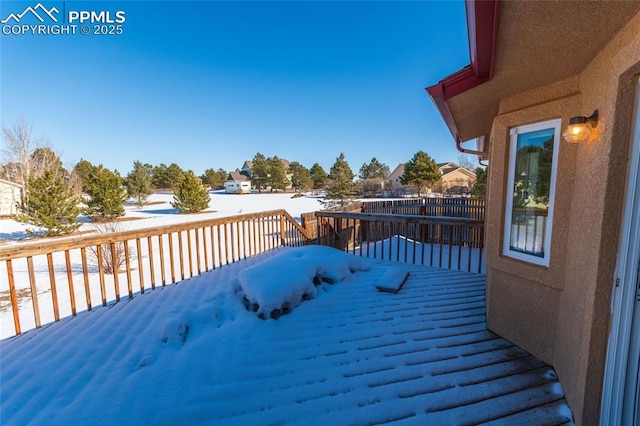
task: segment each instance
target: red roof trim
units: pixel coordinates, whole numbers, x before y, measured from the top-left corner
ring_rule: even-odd
[[[426,89],[440,113],[455,140],[459,140],[459,133],[451,112],[446,102],[450,98],[460,94],[490,80],[492,75],[498,27],[499,0],[466,0],[465,4],[466,8],[471,64],[457,72],[445,78],[435,85],[431,86]]]
[[[493,56],[495,52],[495,48],[497,36],[497,28],[499,5],[497,1],[478,0],[476,1],[466,0],[468,32],[471,60],[471,64],[477,76],[491,78],[493,69]]]

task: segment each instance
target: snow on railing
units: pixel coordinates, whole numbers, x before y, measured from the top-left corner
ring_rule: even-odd
[[[119,302],[123,294],[129,299],[150,289],[177,282],[230,263],[283,246],[300,246],[309,243],[309,234],[284,209],[215,219],[98,235],[83,235],[46,241],[42,240],[0,248],[0,275],[9,278],[6,283],[0,278],[0,308],[1,338],[19,334],[24,330],[35,328],[85,310],[90,311],[97,304],[105,305]]]
[[[415,264],[420,264],[479,273],[484,273],[486,269],[484,258],[484,220],[453,217],[413,215],[340,212],[316,212],[318,244],[332,246],[351,253],[363,256]]]

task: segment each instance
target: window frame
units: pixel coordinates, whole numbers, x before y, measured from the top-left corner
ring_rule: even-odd
[[[550,265],[551,243],[552,235],[558,162],[561,137],[561,119],[558,118],[510,128],[507,185],[505,204],[503,236],[503,247],[502,254],[507,257],[546,267]],[[511,249],[511,239],[513,212],[514,190],[518,135],[549,129],[554,129],[551,173],[549,187],[549,200],[546,225],[544,232],[543,257],[525,252]]]

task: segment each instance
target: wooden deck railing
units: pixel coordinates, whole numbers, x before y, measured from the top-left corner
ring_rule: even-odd
[[[411,215],[436,216],[457,217],[484,220],[485,204],[485,198],[473,198],[461,197],[457,198],[439,197],[426,197],[424,198],[396,199],[392,200],[377,200],[373,201],[365,200],[362,201],[362,213],[385,213]]]
[[[484,220],[414,215],[355,213],[343,212],[316,212],[318,244],[332,246],[351,253],[374,258],[393,260],[408,263],[428,265],[480,273],[485,273],[484,252]]]
[[[198,275],[205,271],[283,246],[299,246],[309,243],[309,234],[284,210],[271,211],[144,229],[98,235],[90,234],[54,240],[21,244],[0,248],[0,276],[8,277],[8,290],[2,291],[9,300],[16,335],[24,329],[38,327],[84,310],[91,311],[93,305],[119,302],[123,295],[129,298],[151,289]],[[109,262],[116,265],[117,273],[108,273]],[[44,303],[48,303],[48,309],[42,309]]]

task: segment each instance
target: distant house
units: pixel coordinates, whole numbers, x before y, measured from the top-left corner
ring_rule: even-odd
[[[438,167],[442,177],[439,181],[434,184],[433,189],[436,192],[449,192],[456,189],[460,189],[460,192],[465,192],[464,187],[468,191],[475,183],[476,177],[475,173],[452,162],[438,163]],[[388,179],[390,191],[394,194],[403,194],[407,192],[408,188],[399,181],[404,173],[404,165],[402,162],[393,170]]]
[[[247,159],[243,164],[239,171],[243,175],[244,175],[250,179],[252,174],[253,161]],[[293,175],[290,171],[290,161],[285,159],[280,158],[286,172],[286,175],[289,182],[285,189],[290,189],[293,187],[291,183]],[[270,189],[270,187],[266,187],[268,188],[263,189]]]
[[[439,163],[438,167],[443,177],[434,185],[434,191],[444,193],[452,192],[461,193],[468,193],[475,183],[476,179],[475,173],[452,162],[446,163]]]
[[[239,171],[248,177],[251,177],[251,170],[253,165],[253,161],[249,160],[248,160],[243,163],[243,164]],[[282,158],[279,159],[283,162],[284,169],[288,171],[290,167],[290,161]]]
[[[236,194],[247,194],[251,193],[251,182],[248,177],[240,172],[229,172],[227,179],[224,183],[225,193]]]
[[[0,179],[0,216],[11,216],[18,213],[17,203],[20,202],[23,190],[23,186],[19,184],[5,180]]]
[[[388,187],[392,194],[400,194],[406,192],[406,187],[401,183],[400,179],[404,173],[404,165],[405,164],[401,163],[391,172],[388,178],[389,183]]]
[[[364,197],[375,197],[382,196],[387,186],[386,182],[388,182],[383,178],[368,178],[360,181],[361,187],[361,191]]]
[[[239,172],[249,178],[251,178],[251,169],[253,165],[253,161],[252,161],[249,160],[244,162]]]

